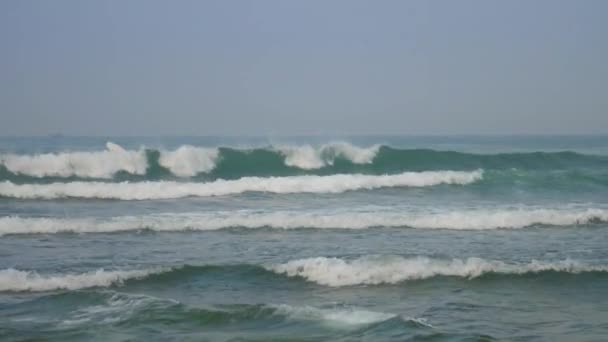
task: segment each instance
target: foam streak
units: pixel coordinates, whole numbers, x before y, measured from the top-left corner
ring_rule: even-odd
[[[354,260],[320,257],[296,260],[268,267],[271,271],[292,277],[297,276],[318,284],[334,287],[360,285],[394,284],[405,281],[425,279],[437,276],[449,276],[469,278],[475,278],[490,273],[519,275],[529,273],[536,273],[549,271],[573,273],[590,272],[608,272],[608,265],[588,265],[572,260],[566,260],[555,262],[544,262],[534,260],[528,263],[515,264],[492,260],[486,260],[479,258],[443,260],[424,257],[408,258],[396,256],[366,256]]]
[[[33,271],[23,271],[10,268],[12,269],[8,269],[0,270],[0,291],[46,291],[66,289],[71,290],[94,287],[107,287],[113,285],[121,285],[125,280],[132,279],[140,279],[152,274],[162,272],[162,270],[143,270],[121,271],[106,271],[102,269],[93,272],[77,274],[41,275]]]
[[[0,235],[71,232],[80,233],[101,233],[148,229],[156,231],[213,230],[236,227],[248,228],[252,229],[266,227],[281,229],[308,228],[325,229],[363,229],[375,227],[406,227],[422,229],[475,229],[522,228],[537,224],[557,226],[567,226],[585,224],[596,222],[608,222],[608,209],[522,209],[484,210],[480,209],[439,213],[366,212],[353,211],[336,213],[283,211],[266,213],[246,210],[203,213],[166,214],[137,216],[120,216],[107,219],[91,218],[34,218],[6,217],[0,218]]]
[[[473,172],[449,171],[405,172],[400,174],[375,176],[358,174],[352,175],[345,174],[326,176],[304,176],[282,177],[246,177],[235,180],[219,180],[207,183],[191,183],[166,181],[129,183],[81,182],[43,184],[24,184],[20,185],[7,181],[0,183],[0,196],[27,199],[86,198],[130,200],[165,199],[230,195],[248,192],[289,193],[339,193],[355,190],[368,190],[386,187],[422,187],[443,184],[468,184],[482,179],[482,170],[472,171]]]

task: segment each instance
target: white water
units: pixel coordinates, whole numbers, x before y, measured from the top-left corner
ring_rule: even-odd
[[[0,270],[0,291],[47,291],[64,289],[71,290],[93,287],[107,287],[113,285],[121,285],[125,280],[132,279],[141,279],[151,274],[164,272],[161,270],[142,270],[120,271],[106,271],[102,269],[93,272],[74,274],[41,275],[33,271],[24,271],[10,268],[8,269]]]
[[[23,155],[9,154],[0,156],[0,164],[5,166],[12,173],[36,177],[64,177],[97,178],[111,179],[116,173],[121,171],[136,175],[145,175],[148,165],[145,149],[134,150],[126,150],[114,143],[108,141],[105,151],[52,153],[33,155]],[[201,173],[208,173],[215,168],[218,158],[219,152],[217,148],[206,148],[184,145],[173,151],[160,151],[159,164],[168,169],[175,175],[181,177],[191,177]]]
[[[162,151],[159,160],[160,165],[170,170],[175,175],[181,177],[192,177],[202,173],[207,173],[213,170],[216,165],[219,153],[218,148],[204,148],[185,145],[180,147],[174,151]]]
[[[385,187],[417,187],[432,186],[442,184],[457,184],[462,185],[472,183],[482,178],[482,170],[472,172],[456,171],[441,171],[405,172],[400,174],[375,176],[376,175],[346,174],[319,176],[268,177],[246,177],[235,180],[218,180],[207,183],[191,183],[166,181],[152,182],[138,182],[134,183],[126,182],[116,183],[94,182],[78,182],[43,184],[15,184],[9,181],[0,183],[0,196],[26,199],[87,198],[131,200],[164,199],[191,197],[221,196],[249,192],[290,193],[338,193],[355,190],[367,190]]]
[[[552,271],[573,273],[590,272],[608,272],[608,265],[589,265],[571,260],[566,260],[554,262],[544,262],[533,260],[528,263],[511,264],[499,261],[476,258],[444,260],[423,257],[407,258],[396,256],[369,256],[351,260],[321,257],[296,260],[285,263],[266,267],[270,271],[292,277],[297,276],[302,277],[309,281],[332,287],[362,285],[393,284],[409,280],[417,280],[440,276],[449,276],[469,278],[474,278],[489,273],[514,274],[536,273],[546,271]]]
[[[364,148],[359,147],[343,142],[337,142],[320,146],[316,148],[309,145],[297,146],[280,146],[275,148],[285,156],[285,165],[305,169],[316,169],[332,165],[336,158],[344,158],[356,164],[367,164],[372,162],[380,148],[379,144]]]
[[[319,284],[333,287],[359,285],[393,284],[409,280],[417,280],[440,276],[448,276],[474,278],[488,273],[515,274],[535,273],[549,271],[573,273],[592,272],[608,272],[608,265],[590,265],[569,259],[555,262],[545,262],[533,260],[527,263],[506,263],[501,261],[476,258],[443,260],[424,257],[406,258],[398,256],[366,256],[354,260],[320,257],[295,260],[286,263],[266,266],[267,270],[292,277],[298,276]],[[67,289],[72,290],[94,287],[107,287],[121,284],[128,279],[142,279],[154,274],[171,272],[174,268],[163,268],[143,270],[115,271],[106,271],[102,269],[88,273],[41,275],[34,271],[25,271],[9,268],[0,271],[0,292],[13,291],[28,291],[35,292]],[[353,320],[370,320],[369,315],[365,318],[349,318]],[[332,317],[331,313],[324,317]]]
[[[118,145],[108,142],[106,151],[52,153],[33,155],[23,155],[9,154],[0,156],[0,164],[7,168],[10,172],[35,177],[70,177],[74,176],[85,178],[111,178],[116,172],[123,171],[133,174],[141,175],[145,174],[147,166],[147,159],[144,150],[128,151]]]
[[[233,227],[254,228],[267,227],[281,229],[306,228],[331,229],[362,229],[374,227],[407,227],[423,229],[477,229],[522,228],[537,224],[559,226],[586,224],[596,221],[608,222],[608,210],[596,208],[584,209],[481,209],[436,213],[428,212],[424,213],[393,211],[374,211],[370,212],[352,211],[330,213],[326,212],[298,212],[292,211],[262,212],[245,210],[202,213],[165,214],[136,216],[122,216],[105,219],[95,218],[38,218],[4,217],[0,218],[0,235],[71,232],[80,233],[92,233],[113,232],[146,229],[157,231],[214,230]]]

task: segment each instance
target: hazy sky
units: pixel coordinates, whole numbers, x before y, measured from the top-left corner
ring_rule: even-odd
[[[166,1],[0,0],[0,135],[33,135],[55,133],[79,135],[164,135],[434,134],[608,133],[608,1],[573,0],[569,1],[382,1],[266,1]]]

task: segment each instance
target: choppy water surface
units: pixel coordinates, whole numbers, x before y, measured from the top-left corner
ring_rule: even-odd
[[[608,335],[608,137],[391,137],[258,139],[214,138],[0,138],[0,336],[3,341],[124,341],[129,340],[232,341],[382,341],[558,340],[603,341]]]

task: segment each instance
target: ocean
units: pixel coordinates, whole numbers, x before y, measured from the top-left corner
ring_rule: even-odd
[[[608,136],[458,136],[400,137],[381,136],[337,137],[56,137],[0,137],[0,341],[309,341],[606,341],[608,337]]]

